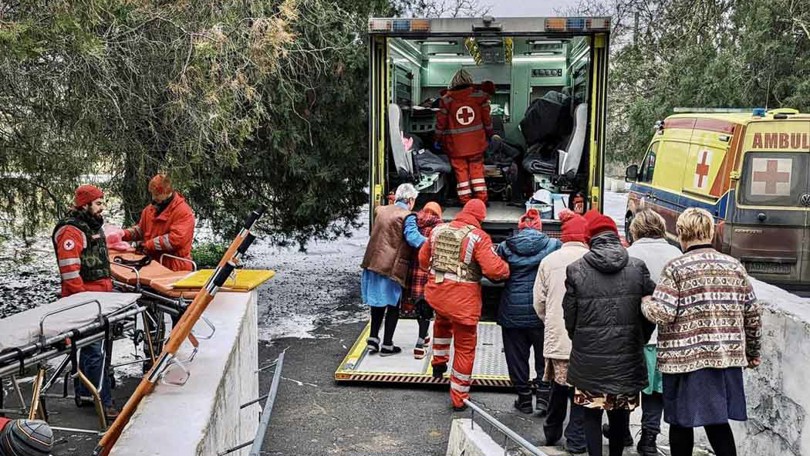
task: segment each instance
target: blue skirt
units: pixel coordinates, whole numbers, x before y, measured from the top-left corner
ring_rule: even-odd
[[[398,306],[402,292],[401,286],[396,282],[389,278],[368,270],[364,268],[361,278],[361,296],[363,302],[371,307],[375,307]]]
[[[690,428],[727,423],[729,420],[746,421],[747,416],[742,367],[738,368],[715,369],[707,368],[685,374],[663,374],[664,419],[669,424]]]

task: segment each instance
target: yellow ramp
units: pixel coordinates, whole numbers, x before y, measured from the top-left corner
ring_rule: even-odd
[[[365,382],[427,384],[444,384],[449,382],[449,369],[442,379],[432,378],[431,351],[422,361],[413,358],[413,347],[418,335],[418,326],[416,320],[403,320],[399,322],[393,343],[403,349],[401,354],[385,357],[369,353],[365,343],[371,327],[366,326],[335,372],[335,381],[340,382]],[[511,387],[503,347],[500,327],[494,322],[481,322],[478,326],[478,342],[472,380],[474,385],[493,387]],[[535,372],[532,365],[531,374],[534,379]],[[451,364],[453,352],[451,347]]]

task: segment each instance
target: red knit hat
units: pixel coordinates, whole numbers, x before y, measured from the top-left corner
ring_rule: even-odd
[[[74,207],[81,208],[97,199],[105,197],[103,191],[94,185],[85,184],[78,187],[75,192],[74,201]]]
[[[590,237],[593,238],[598,234],[607,231],[611,231],[618,236],[618,230],[615,221],[611,218],[600,213],[596,209],[592,209],[585,214],[584,217],[588,224]]]
[[[562,231],[561,240],[563,243],[572,242],[581,242],[587,244],[589,241],[589,235],[588,224],[584,217],[568,209],[565,209],[560,212],[559,217],[562,222]]]
[[[170,179],[167,175],[163,174],[157,174],[149,181],[148,189],[151,195],[155,198],[163,196],[167,196],[173,192],[172,184]]]
[[[473,199],[466,203],[462,211],[462,212],[470,215],[480,222],[483,222],[486,217],[487,213],[486,206],[484,202],[478,199]]]
[[[542,223],[540,214],[537,209],[530,209],[520,218],[518,226],[519,230],[522,230],[528,228],[534,229],[540,231],[542,230]]]

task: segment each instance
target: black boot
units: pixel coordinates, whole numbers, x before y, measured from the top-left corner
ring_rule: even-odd
[[[632,435],[631,435],[629,428],[625,437],[625,441],[624,443],[625,447],[632,447],[633,443],[634,443]],[[609,424],[603,424],[602,429],[602,433],[603,437],[609,440],[610,426]]]
[[[642,429],[641,437],[637,446],[637,450],[640,456],[657,456],[658,454],[656,440],[657,436],[655,433]]]
[[[538,382],[536,385],[535,391],[536,401],[535,410],[540,417],[545,416],[548,411],[551,389],[550,383]]]
[[[444,374],[447,370],[447,364],[440,364],[436,365],[432,365],[432,375],[433,377],[438,379],[442,379]]]
[[[519,394],[517,398],[514,403],[514,407],[521,412],[527,414],[532,414],[533,412],[532,400],[532,396],[529,392],[529,394]]]

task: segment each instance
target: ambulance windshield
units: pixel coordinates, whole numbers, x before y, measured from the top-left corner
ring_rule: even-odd
[[[760,153],[748,152],[745,159],[743,177],[741,181],[741,203],[745,205],[793,207],[800,207],[810,205],[810,191],[808,187],[808,166],[810,162],[808,154],[799,153],[776,153],[772,152]],[[802,199],[809,199],[804,205]]]

